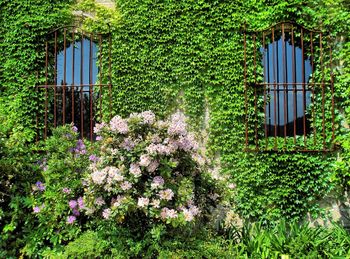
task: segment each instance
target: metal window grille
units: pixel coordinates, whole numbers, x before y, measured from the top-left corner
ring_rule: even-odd
[[[110,116],[111,112],[112,96],[111,67],[111,35],[88,33],[72,26],[57,29],[48,35],[45,44],[45,53],[44,58],[45,68],[42,83],[37,88],[42,107],[37,114],[37,126],[38,130],[37,139],[42,138],[46,139],[52,128],[69,123],[76,125],[82,137],[92,140],[94,139],[93,129],[96,122],[102,120],[103,116]]]
[[[245,105],[245,151],[329,151],[334,149],[333,143],[335,135],[334,110],[334,93],[332,65],[332,51],[330,37],[322,31],[310,30],[292,22],[281,22],[265,30],[259,31],[244,31],[244,71]]]

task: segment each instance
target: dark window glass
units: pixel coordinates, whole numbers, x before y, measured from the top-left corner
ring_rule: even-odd
[[[303,56],[302,49],[299,41],[292,42],[290,35],[286,32],[285,39],[280,35],[276,35],[275,40],[267,44],[265,48],[260,48],[263,56],[264,76],[264,80],[267,85],[267,103],[265,109],[267,132],[267,136],[284,136],[284,130],[286,126],[286,136],[294,136],[294,127],[297,135],[304,135],[304,122],[305,120],[306,135],[310,130],[310,123],[307,117],[304,121],[304,116],[307,116],[307,109],[311,102],[311,92],[307,87],[312,71],[310,58]]]

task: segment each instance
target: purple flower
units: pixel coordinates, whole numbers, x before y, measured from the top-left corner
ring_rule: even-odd
[[[33,208],[33,212],[35,213],[39,213],[41,210],[41,208],[37,206]]]
[[[69,224],[73,224],[76,219],[76,217],[72,215],[70,216],[68,216],[67,219],[67,223]]]
[[[76,200],[70,200],[69,203],[69,207],[72,209],[76,208],[78,204]]]
[[[72,126],[72,131],[74,132],[78,132],[78,128],[76,126]]]
[[[154,189],[159,187],[163,185],[164,183],[164,179],[160,176],[156,176],[155,178],[154,176],[152,183],[151,182],[151,187]]]
[[[183,136],[187,134],[186,126],[187,126],[185,121],[186,119],[185,115],[183,113],[177,112],[171,116],[170,123],[168,130],[168,134],[172,136],[178,135],[182,135]]]
[[[71,193],[71,189],[66,187],[62,189],[63,193],[70,194]]]
[[[83,199],[83,197],[79,197],[77,200],[78,205],[80,209],[84,208],[85,207]]]
[[[79,210],[75,208],[72,210],[73,215],[75,216],[79,216],[80,214]]]
[[[39,191],[44,191],[46,187],[45,186],[42,182],[38,181],[37,183],[36,181],[36,186]]]
[[[155,121],[155,114],[151,111],[145,111],[140,114],[143,120],[143,123],[146,124],[153,124]]]
[[[89,160],[93,162],[96,162],[100,159],[98,157],[94,155],[90,155],[89,158]]]

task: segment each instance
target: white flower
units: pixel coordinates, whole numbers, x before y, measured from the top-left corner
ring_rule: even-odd
[[[138,207],[142,207],[141,208],[148,206],[149,202],[149,199],[147,198],[141,197],[139,198],[138,199]]]
[[[159,208],[160,202],[160,200],[156,199],[154,199],[151,203],[151,205],[155,208]]]
[[[168,201],[172,200],[173,196],[174,196],[174,192],[170,189],[165,189],[167,190],[163,190],[159,192],[159,197],[164,200],[168,200]]]
[[[121,185],[121,189],[125,191],[126,191],[132,188],[132,184],[129,182],[128,181],[124,181]]]
[[[141,176],[141,170],[138,164],[134,163],[132,163],[131,162],[129,171],[134,177],[138,177]]]
[[[110,126],[111,130],[118,133],[125,134],[128,132],[128,126],[127,121],[123,119],[119,116],[118,115],[114,117],[113,117],[111,121],[110,122]]]
[[[107,208],[108,209],[104,209],[102,213],[103,218],[108,219],[110,217],[111,213],[111,209]]]

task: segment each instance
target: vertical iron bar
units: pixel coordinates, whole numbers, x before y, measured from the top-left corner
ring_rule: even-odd
[[[313,40],[313,32],[310,32],[311,50],[311,60],[312,78],[311,76],[312,84],[311,82],[312,88],[312,111],[313,123],[314,141],[314,145],[316,146],[317,141],[316,137],[317,133],[316,128],[316,122],[315,107],[316,103],[315,102],[315,92],[314,75],[314,57]]]
[[[103,118],[102,105],[102,85],[101,87],[102,81],[102,37],[100,33],[99,36],[99,80],[100,84],[99,88],[100,94],[100,117],[101,123]]]
[[[93,99],[92,101],[93,96],[93,92],[92,77],[92,47],[93,39],[93,35],[91,32],[90,37],[90,44],[89,55],[90,59],[89,60],[89,87],[90,93],[89,91],[90,107],[90,139],[92,142],[93,133],[92,135],[93,129]]]
[[[323,149],[326,150],[326,142],[325,125],[325,91],[324,78],[324,74],[323,57],[322,40],[322,32],[318,35],[320,35],[320,62],[322,74],[322,119],[323,137]]]
[[[63,118],[62,123],[64,126],[65,122],[65,104],[66,98],[65,94],[66,78],[66,28],[64,28],[64,73],[63,86],[62,101],[62,106]]]
[[[72,98],[72,102],[71,100],[72,106],[72,123],[75,124],[75,111],[74,106],[75,102],[74,98],[75,90],[75,74],[74,76],[75,70],[75,28],[73,28],[72,35],[72,84],[71,88],[72,94],[71,92]]]
[[[282,23],[282,63],[283,73],[284,91],[284,143],[286,147],[287,126],[288,118],[287,94],[287,83],[286,85],[287,79],[287,64],[286,59],[285,40],[285,36],[284,23]]]
[[[247,75],[246,58],[246,32],[244,28],[244,87],[245,105],[245,149],[249,148],[248,147],[248,119],[247,98]]]
[[[84,102],[83,89],[84,79],[83,75],[84,65],[84,57],[83,59],[84,52],[83,48],[84,44],[84,32],[82,32],[81,39],[81,53],[80,72],[80,111],[81,129],[81,138],[85,137],[84,136],[84,124],[83,126],[84,120]]]
[[[330,74],[331,86],[332,104],[332,149],[334,148],[335,130],[335,116],[334,105],[335,107],[334,100],[334,88],[333,67],[332,54],[332,50],[330,34],[328,40],[329,38],[330,56]]]
[[[275,50],[276,52],[276,48],[274,48],[274,44],[275,46],[277,45],[274,39],[274,28],[272,28],[272,45],[273,43],[272,49],[273,47],[272,51],[273,71],[273,78],[274,84],[273,82],[274,92],[274,130],[275,144],[274,148],[276,151],[277,147],[277,109],[276,104],[277,106],[276,86],[276,64],[275,60],[276,56]]]
[[[54,126],[55,128],[57,124],[56,118],[57,120],[56,105],[56,94],[57,88],[56,90],[57,84],[57,31],[55,31],[54,36],[55,40],[54,47]]]
[[[47,132],[48,114],[48,43],[46,40],[45,53],[46,51],[45,58],[45,113],[44,118],[45,122],[44,131],[44,139],[48,138],[47,137]]]
[[[267,121],[267,113],[266,109],[267,101],[267,89],[268,85],[264,84],[264,106],[265,124],[265,148],[267,151],[268,145],[268,138]],[[264,71],[264,82],[267,82],[266,78],[268,78],[267,74],[266,76],[266,72],[265,59],[266,61],[265,54],[265,32],[263,32],[263,49],[264,53],[263,53]],[[266,63],[268,64],[268,59]]]
[[[303,124],[304,142],[304,150],[307,150],[306,137],[306,103],[305,84],[305,66],[304,53],[304,49],[303,28],[301,28],[301,40],[302,56],[302,60],[301,58],[302,64],[302,80],[303,86],[302,84],[303,102]]]
[[[258,150],[258,127],[257,123],[258,119],[257,112],[257,91],[256,82],[257,84],[256,72],[257,68],[256,63],[256,36],[254,33],[253,37],[254,47],[254,101],[255,125],[255,149]]]
[[[109,71],[109,116],[110,118],[108,119],[111,119],[112,113],[112,77],[111,60],[111,49],[112,47],[111,34],[109,34],[109,51],[108,49],[109,68],[108,67]]]
[[[295,57],[295,53],[294,36],[294,28],[293,26],[291,31],[292,33],[292,70],[293,82],[294,98],[294,144],[296,144],[296,131],[297,113],[297,108],[296,91],[296,78]]]

